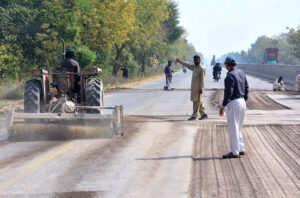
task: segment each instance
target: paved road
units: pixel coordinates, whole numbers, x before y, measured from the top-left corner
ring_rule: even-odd
[[[191,81],[192,73],[189,69],[186,74],[182,72],[179,72],[174,75],[173,79],[174,83],[173,82],[173,87],[179,89],[189,89]],[[224,80],[226,76],[227,71],[224,67],[221,73],[221,80],[218,82],[214,82],[212,72],[212,67],[210,66],[206,66],[206,88],[224,88]],[[249,83],[250,88],[255,89],[270,89],[271,91],[272,86],[273,85],[265,80],[261,79],[251,76],[247,76]],[[141,89],[160,89],[164,86],[165,82],[164,78],[162,78],[143,85],[137,86],[134,88]]]
[[[271,92],[253,92],[255,99],[248,106],[253,110],[248,111],[244,130],[247,155],[240,159],[221,160],[220,156],[229,150],[226,120],[217,116],[218,104],[220,96],[220,91],[212,89],[222,87],[222,82],[214,83],[211,79],[211,73],[208,68],[207,77],[207,88],[211,89],[205,92],[205,104],[211,118],[203,122],[197,121],[191,122],[185,121],[191,110],[191,105],[188,88],[190,83],[191,73],[184,74],[180,72],[175,75],[173,86],[179,90],[167,92],[161,90],[165,79],[159,79],[144,85],[137,86],[132,89],[106,92],[105,105],[124,104],[126,114],[125,137],[117,137],[113,139],[54,141],[11,142],[0,139],[0,197],[190,197],[212,196],[243,197],[299,197],[300,188],[299,184],[300,170],[299,148],[300,120],[299,109],[288,109],[264,97]],[[254,89],[270,89],[272,84],[249,76],[250,87]],[[266,102],[266,106],[261,106],[261,102]],[[287,98],[294,98],[292,94]],[[284,96],[289,93],[280,93]]]
[[[192,72],[188,70],[186,74],[182,72],[177,72],[173,78],[173,83],[174,91],[163,91],[163,87],[165,84],[165,78],[160,78],[149,83],[140,85],[133,87],[134,90],[125,90],[110,94],[107,95],[104,102],[106,106],[112,106],[116,104],[122,104],[124,107],[125,114],[138,115],[187,115],[191,114],[192,104],[190,100],[190,88]],[[206,73],[206,89],[224,89],[224,80],[226,76],[226,69],[223,68],[222,77],[219,82],[215,82],[212,78],[212,68],[209,66]],[[249,83],[250,89],[272,90],[272,84],[259,78],[256,78],[251,76],[247,76]],[[204,101],[208,103],[215,91],[205,91]],[[207,106],[209,113],[216,113],[209,106]]]

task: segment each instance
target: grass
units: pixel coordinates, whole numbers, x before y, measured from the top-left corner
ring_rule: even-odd
[[[155,74],[154,72],[150,74],[133,77],[126,79],[122,78],[121,74],[116,77],[112,77],[109,79],[105,79],[104,82],[104,87],[105,89],[114,88],[126,85],[127,84],[129,84],[150,79],[164,75],[164,74],[156,72]]]
[[[3,108],[7,106],[7,103],[4,101],[0,101],[0,108]]]
[[[12,84],[14,83],[5,83],[0,85],[0,100],[14,100],[23,99],[24,92],[24,88],[26,86],[18,83]]]

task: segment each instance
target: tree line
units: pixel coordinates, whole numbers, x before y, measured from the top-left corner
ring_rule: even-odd
[[[130,75],[135,76],[142,75],[152,71],[160,71],[168,58],[177,57],[187,59],[196,49],[184,38],[185,30],[179,26],[179,14],[177,4],[169,0],[50,0],[0,0],[0,78],[20,81],[26,78],[26,71],[32,69],[42,69],[53,70],[60,65],[62,49],[60,38],[65,40],[67,48],[72,48],[76,50],[75,58],[82,68],[87,67],[102,67],[104,77],[117,76],[120,69],[126,65],[129,69]]]
[[[264,62],[264,52],[266,48],[279,48],[279,55],[278,59],[280,64],[300,65],[300,26],[297,28],[289,28],[287,33],[283,33],[278,36],[271,37],[263,36],[258,37],[256,41],[253,43],[248,51],[232,52],[222,56],[220,59],[221,60],[225,59],[226,56],[230,56],[236,59],[237,63],[253,63],[260,64]]]

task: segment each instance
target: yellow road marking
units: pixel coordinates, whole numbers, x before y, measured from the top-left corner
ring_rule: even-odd
[[[27,167],[21,170],[15,175],[1,183],[0,184],[0,191],[7,187],[13,183],[20,179],[26,175],[30,172],[56,157],[70,148],[80,141],[77,140],[75,141],[73,141],[63,146],[56,151],[49,154],[45,156],[39,160],[33,163]]]

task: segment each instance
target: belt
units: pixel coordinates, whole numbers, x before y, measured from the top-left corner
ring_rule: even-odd
[[[231,100],[236,100],[242,98],[244,98],[244,96],[240,96],[242,97],[237,97]]]

